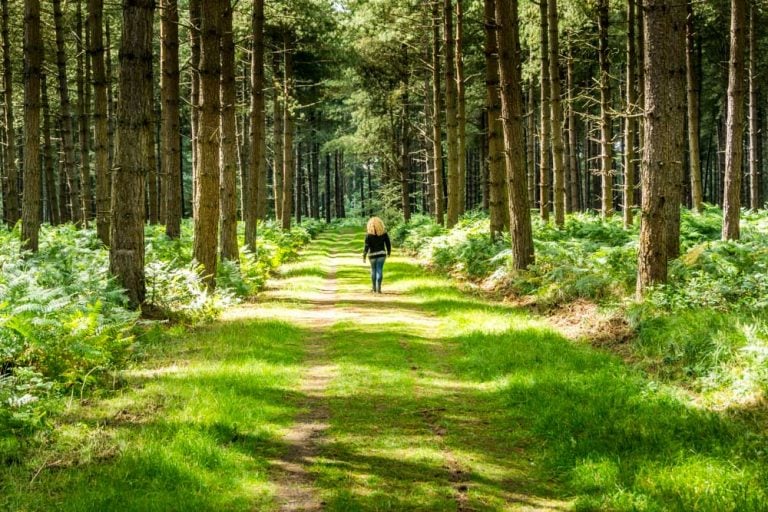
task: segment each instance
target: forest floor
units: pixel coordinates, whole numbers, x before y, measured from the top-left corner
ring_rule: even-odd
[[[742,467],[742,432],[725,419],[686,404],[624,364],[618,357],[570,341],[522,308],[499,304],[461,291],[449,278],[425,272],[413,259],[396,254],[385,263],[384,295],[371,294],[368,267],[360,257],[360,233],[327,232],[309,246],[300,260],[284,267],[257,302],[229,310],[221,321],[166,343],[142,368],[130,371],[124,388],[115,396],[73,405],[63,415],[50,445],[20,465],[0,469],[3,495],[0,506],[13,510],[196,510],[537,510],[649,508],[727,510],[747,497],[757,511],[767,501],[759,490],[763,476]]]

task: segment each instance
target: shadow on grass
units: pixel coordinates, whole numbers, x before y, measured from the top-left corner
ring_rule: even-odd
[[[376,325],[338,324],[332,331],[334,356],[357,382],[345,384],[344,393],[331,396],[334,444],[327,449],[317,471],[329,502],[335,510],[448,510],[457,508],[450,475],[439,460],[414,463],[424,442],[438,452],[444,446],[468,465],[469,504],[479,509],[494,509],[527,499],[530,505],[557,498],[585,510],[768,510],[768,460],[763,448],[766,437],[725,416],[693,407],[612,356],[573,343],[549,329],[532,324],[518,308],[489,302],[458,291],[454,284],[404,261],[387,261],[383,285],[399,292],[368,300],[341,296],[339,306],[375,311],[408,311],[449,319],[458,328],[442,339],[430,332],[420,337],[407,322]],[[367,269],[345,267],[336,273],[344,288],[368,286]],[[494,333],[486,332],[472,320],[476,313],[497,317],[509,327]],[[406,491],[409,480],[414,489]]]
[[[310,333],[287,323],[269,320],[225,321],[176,341],[166,366],[146,370],[131,378],[132,392],[84,408],[80,414],[68,414],[59,428],[43,459],[0,469],[0,510],[61,510],[65,511],[112,510],[144,511],[149,510],[263,510],[271,507],[272,499],[269,481],[270,460],[287,450],[281,434],[307,402],[306,396],[294,391],[301,376],[300,364],[303,359],[302,339]]]
[[[493,336],[471,331],[444,340],[439,350],[450,351],[444,367],[430,351],[435,340],[407,334],[407,326],[368,329],[350,326],[334,330],[337,347],[337,360],[369,378],[360,380],[357,392],[329,397],[334,413],[334,438],[344,440],[322,454],[332,466],[325,478],[327,492],[340,503],[354,503],[362,510],[377,510],[364,491],[339,488],[338,480],[375,474],[376,485],[396,496],[393,508],[441,507],[425,501],[429,493],[414,493],[411,503],[401,493],[405,482],[433,482],[437,489],[448,480],[440,463],[413,467],[397,454],[416,449],[431,428],[452,452],[459,453],[478,468],[468,471],[470,498],[478,503],[509,502],[521,494],[533,500],[578,497],[582,504],[599,503],[596,508],[632,509],[644,502],[668,510],[765,510],[768,505],[765,494],[766,468],[760,442],[728,418],[683,404],[610,356],[577,346],[552,332],[529,328],[515,329]],[[368,460],[368,443],[380,436],[391,440],[392,449]],[[625,508],[614,494],[618,488],[632,496]],[[425,393],[410,392],[408,380],[414,378]],[[684,467],[695,483],[687,484],[679,473]],[[708,482],[709,488],[702,490],[697,479]],[[493,467],[501,477],[491,477]]]

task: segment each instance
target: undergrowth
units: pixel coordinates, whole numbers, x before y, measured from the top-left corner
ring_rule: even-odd
[[[490,237],[487,216],[474,212],[465,215],[454,228],[447,230],[427,217],[419,216],[392,229],[392,236],[403,248],[421,257],[428,265],[480,283],[485,288],[511,295],[532,297],[539,306],[552,307],[584,299],[618,311],[625,316],[637,335],[632,348],[637,359],[663,379],[681,382],[706,396],[713,404],[756,401],[768,388],[768,325],[764,319],[768,304],[768,213],[743,212],[742,217],[742,240],[720,241],[722,214],[717,207],[707,207],[701,215],[683,210],[681,220],[681,257],[671,261],[669,283],[653,289],[641,303],[634,300],[637,265],[638,228],[625,229],[619,216],[606,220],[589,213],[569,214],[563,229],[534,219],[535,264],[524,272],[514,271],[509,236],[504,235],[494,240]]]
[[[42,227],[39,253],[31,254],[21,249],[19,231],[0,228],[0,460],[18,456],[35,433],[46,428],[53,413],[60,408],[62,396],[79,396],[109,386],[116,380],[117,372],[143,351],[143,347],[158,337],[157,323],[140,320],[140,313],[130,310],[124,292],[110,276],[108,249],[102,245],[92,229],[79,230],[70,224],[56,227]],[[257,251],[241,248],[239,264],[225,261],[219,265],[216,290],[211,293],[202,281],[201,269],[192,258],[192,223],[185,221],[179,240],[168,239],[160,225],[146,228],[146,268],[147,296],[145,309],[183,326],[212,321],[227,305],[252,295],[262,288],[270,272],[295,255],[325,224],[311,220],[287,233],[268,223],[259,226]]]

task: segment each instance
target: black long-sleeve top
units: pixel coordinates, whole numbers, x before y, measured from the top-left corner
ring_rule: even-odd
[[[367,234],[365,240],[364,257],[373,257],[385,255],[389,256],[391,253],[391,243],[388,234],[384,233],[383,235],[377,235]]]

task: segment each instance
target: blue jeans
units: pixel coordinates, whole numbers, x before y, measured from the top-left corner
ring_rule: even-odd
[[[381,285],[383,277],[383,269],[386,258],[385,255],[368,258],[371,266],[371,273],[372,287],[374,292],[381,292]]]

